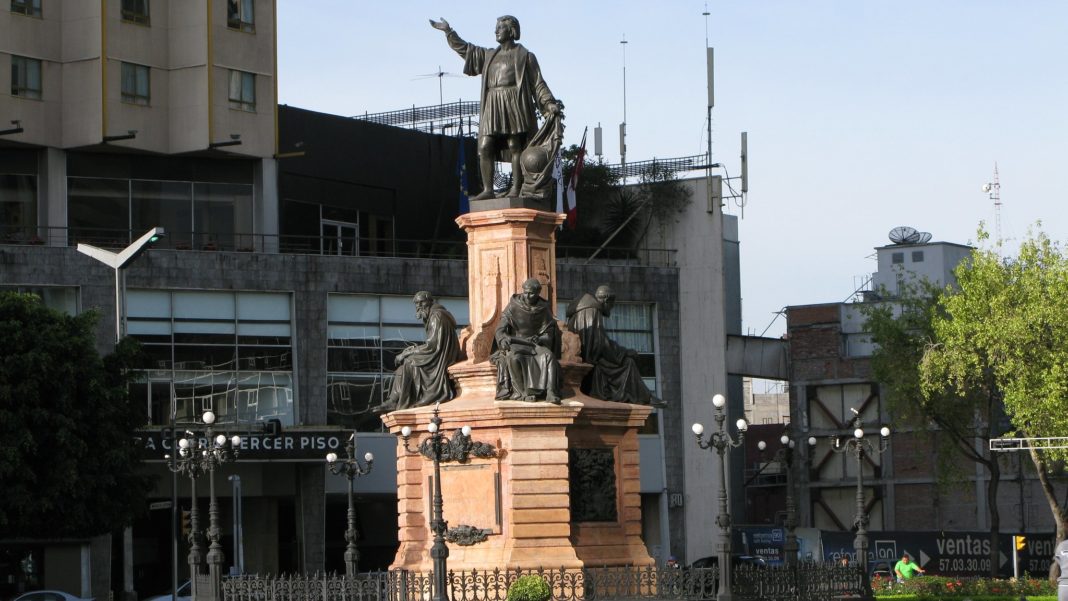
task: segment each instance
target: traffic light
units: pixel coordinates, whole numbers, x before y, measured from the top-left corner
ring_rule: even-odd
[[[1017,535],[1013,537],[1014,546],[1016,551],[1023,551],[1026,547],[1026,537],[1021,535]]]
[[[181,510],[181,532],[183,537],[187,537],[191,531],[191,511],[187,510]]]

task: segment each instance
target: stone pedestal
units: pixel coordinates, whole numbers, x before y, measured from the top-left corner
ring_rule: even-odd
[[[449,570],[492,570],[498,568],[575,568],[585,566],[641,566],[654,564],[641,538],[638,430],[652,411],[649,407],[596,400],[578,390],[582,378],[591,367],[579,359],[579,339],[562,324],[562,404],[496,400],[496,367],[488,361],[501,312],[526,279],[537,278],[542,284],[542,294],[556,310],[555,232],[566,216],[527,208],[502,208],[465,214],[456,221],[468,234],[470,324],[460,336],[465,359],[448,369],[458,392],[455,399],[440,406],[443,433],[450,439],[461,426],[471,426],[471,440],[489,444],[499,450],[496,457],[440,464],[444,517],[450,529],[466,526],[485,532],[484,540],[471,544],[449,543]],[[417,453],[410,453],[398,442],[399,549],[391,569],[431,570],[433,462]],[[396,411],[382,417],[385,425],[395,435],[406,425],[412,428],[410,447],[415,450],[428,435],[432,406]]]
[[[464,425],[472,427],[471,440],[496,446],[499,456],[487,459],[472,458],[466,463],[442,463],[441,470],[443,513],[450,529],[463,525],[490,531],[485,540],[468,546],[450,542],[449,570],[491,570],[495,568],[572,568],[584,566],[649,565],[653,563],[642,540],[637,430],[652,410],[648,407],[602,401],[581,395],[564,400],[562,405],[471,398],[460,398],[440,406],[443,432],[449,437]],[[433,462],[398,445],[399,549],[391,569],[430,571],[432,484]],[[604,511],[597,521],[572,521],[573,496],[592,466],[595,478],[609,474],[613,485],[601,486],[591,496]],[[393,412],[383,419],[394,434],[406,425],[412,427],[412,449],[426,437],[432,407]]]

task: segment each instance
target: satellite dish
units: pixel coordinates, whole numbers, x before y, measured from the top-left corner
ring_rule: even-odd
[[[982,187],[982,191],[985,193],[989,193],[992,188],[991,184],[989,183],[984,183]]]
[[[899,226],[892,229],[889,233],[889,239],[895,244],[914,244],[918,242],[920,236],[918,231],[914,228],[907,226]]]
[[[917,243],[920,244],[925,244],[929,242],[932,238],[932,234],[928,232],[919,232],[920,237]]]

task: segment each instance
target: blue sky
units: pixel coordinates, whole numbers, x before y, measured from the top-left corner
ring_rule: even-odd
[[[783,306],[846,300],[859,277],[874,271],[873,247],[885,245],[888,230],[902,224],[933,233],[935,240],[968,243],[981,220],[994,222],[993,202],[979,188],[992,179],[995,161],[1000,171],[1002,234],[1011,248],[1037,220],[1053,239],[1068,239],[1068,177],[1063,176],[1068,149],[1068,2],[1035,0],[792,0],[724,0],[707,3],[687,0],[491,2],[486,0],[369,2],[350,0],[279,0],[279,102],[312,110],[348,115],[435,104],[439,101],[438,79],[418,77],[439,70],[458,75],[442,78],[444,101],[477,100],[478,79],[461,77],[462,63],[426,19],[444,17],[467,41],[490,46],[496,16],[513,13],[522,22],[522,41],[538,58],[550,89],[566,104],[567,144],[577,143],[585,126],[603,125],[605,160],[618,163],[618,125],[623,119],[623,45],[626,37],[628,161],[699,154],[706,149],[705,38],[716,51],[716,98],[712,125],[713,158],[737,175],[740,131],[748,131],[750,190],[740,225],[744,329],[760,334]],[[779,319],[766,335],[781,335],[786,324]]]

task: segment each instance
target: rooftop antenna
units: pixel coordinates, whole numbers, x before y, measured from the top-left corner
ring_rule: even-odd
[[[621,41],[623,61],[623,121],[620,125],[620,150],[622,173],[624,174],[623,183],[626,184],[626,130],[627,114],[626,91],[626,47],[627,41],[624,34]]]
[[[600,123],[595,127],[594,148],[594,152],[597,157],[599,162],[601,161],[603,153],[602,140],[602,128]]]
[[[439,65],[437,72],[419,75],[412,80],[424,79],[432,77],[436,77],[438,79],[439,89],[439,105],[443,104],[443,93],[442,78],[446,76],[451,77],[460,77],[454,73],[444,72]]]
[[[982,191],[989,194],[989,198],[993,201],[995,217],[995,242],[1000,256],[1002,243],[1001,222],[1001,218],[1000,213],[1001,209],[1000,188],[999,177],[997,165],[995,161],[993,182],[985,183],[982,187]]]
[[[710,13],[706,2],[704,11],[705,29],[706,63],[707,103],[706,123],[707,127],[707,161],[708,167],[706,185],[708,189],[709,199],[708,205],[710,210],[714,210],[712,199],[712,130],[712,111],[714,104],[714,57],[713,48],[709,46],[708,25]]]
[[[710,13],[708,10],[708,5],[706,1],[704,4],[704,12],[701,14],[706,18],[704,19],[705,25],[705,41],[706,49],[709,45],[708,42],[709,41],[708,30],[709,32],[708,25]]]

